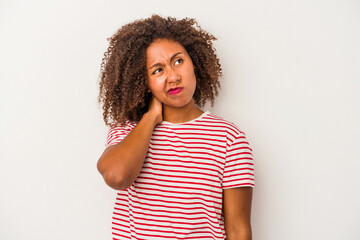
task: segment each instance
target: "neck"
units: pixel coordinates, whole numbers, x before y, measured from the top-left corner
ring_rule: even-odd
[[[175,123],[180,123],[189,121],[198,117],[204,112],[196,106],[193,98],[188,104],[182,107],[176,108],[163,105],[163,120],[168,122]]]

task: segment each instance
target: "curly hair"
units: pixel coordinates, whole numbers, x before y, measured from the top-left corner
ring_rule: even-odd
[[[190,18],[186,18],[179,20],[171,17],[163,18],[158,15],[152,15],[150,18],[138,20],[127,24],[121,27],[112,37],[107,39],[110,42],[101,64],[100,78],[100,92],[98,98],[98,102],[103,104],[103,117],[106,125],[114,125],[119,124],[124,125],[127,120],[138,122],[147,111],[152,94],[148,91],[148,78],[146,68],[146,50],[153,41],[157,39],[165,39],[172,40],[179,43],[185,48],[192,60],[196,79],[196,88],[193,96],[195,104],[201,107],[209,100],[213,107],[215,97],[218,93],[220,86],[219,79],[222,75],[221,65],[211,41],[218,40],[199,26],[195,19]]]

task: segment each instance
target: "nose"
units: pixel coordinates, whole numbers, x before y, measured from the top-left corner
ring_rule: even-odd
[[[170,67],[167,71],[167,81],[170,82],[175,82],[180,80],[180,76],[174,69]]]

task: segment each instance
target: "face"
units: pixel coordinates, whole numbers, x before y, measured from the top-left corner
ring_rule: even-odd
[[[191,59],[184,47],[175,41],[163,39],[158,39],[151,43],[146,52],[146,63],[148,79],[148,86],[155,97],[164,104],[165,107],[182,107],[190,104],[194,104],[193,97],[196,85],[196,79],[194,71],[194,67]]]

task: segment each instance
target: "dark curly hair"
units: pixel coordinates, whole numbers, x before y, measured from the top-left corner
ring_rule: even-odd
[[[112,37],[107,39],[110,42],[102,60],[100,78],[100,92],[98,98],[98,102],[103,104],[103,117],[106,125],[113,125],[120,124],[124,125],[127,120],[138,122],[147,111],[152,94],[148,90],[148,78],[146,68],[146,51],[149,45],[156,39],[168,39],[179,43],[185,48],[192,60],[194,67],[194,71],[196,78],[196,87],[193,98],[196,104],[201,107],[210,99],[212,107],[214,104],[214,99],[218,94],[218,88],[220,88],[219,78],[222,74],[221,65],[213,47],[212,41],[217,39],[215,37],[202,29],[198,24],[195,19],[190,18],[186,18],[179,20],[171,17],[163,18],[157,15],[153,15],[149,18],[135,21],[127,24],[120,28]]]

